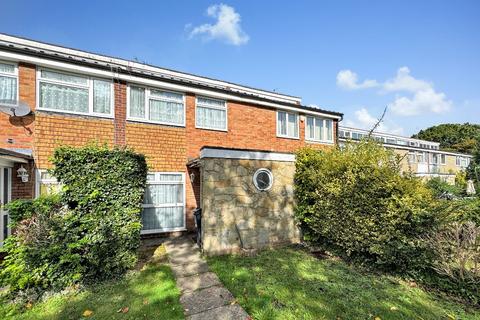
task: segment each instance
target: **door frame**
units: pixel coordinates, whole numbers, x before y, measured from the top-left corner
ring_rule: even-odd
[[[8,225],[10,223],[10,219],[8,215],[8,211],[3,208],[4,204],[9,203],[12,199],[12,178],[13,180],[12,172],[13,170],[11,166],[0,165],[0,247],[3,246],[3,241],[12,233]],[[5,192],[4,188],[6,184],[7,190],[6,194]],[[6,199],[4,199],[5,195],[6,195]],[[5,173],[5,168],[6,170],[6,176]]]

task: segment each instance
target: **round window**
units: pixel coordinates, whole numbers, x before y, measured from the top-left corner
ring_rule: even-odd
[[[255,186],[258,190],[263,191],[269,190],[272,186],[273,182],[273,178],[272,174],[269,169],[261,168],[263,169],[258,169],[255,173],[253,177],[253,181]]]

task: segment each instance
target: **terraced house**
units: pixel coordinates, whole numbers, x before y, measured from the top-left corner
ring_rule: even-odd
[[[111,57],[0,34],[0,99],[4,104],[22,102],[30,108],[31,114],[20,118],[11,111],[0,114],[0,172],[1,200],[3,204],[18,198],[32,198],[57,187],[57,181],[45,171],[52,166],[48,159],[58,145],[80,146],[94,141],[112,146],[126,146],[146,155],[150,170],[142,212],[143,234],[158,234],[194,230],[193,210],[198,207],[203,208],[202,223],[203,248],[211,254],[298,240],[299,232],[293,220],[293,195],[294,151],[306,144],[320,149],[335,146],[338,122],[342,117],[341,113],[303,106],[300,98]],[[8,214],[4,209],[1,213],[1,240],[8,236]]]
[[[387,148],[391,148],[402,157],[401,165],[403,171],[409,171],[420,177],[427,179],[437,177],[451,184],[455,184],[455,177],[457,173],[465,170],[468,166],[473,156],[459,153],[440,150],[440,143],[422,140],[401,136],[378,132],[373,132],[373,138],[381,143]],[[343,144],[347,141],[358,141],[367,136],[369,132],[365,130],[343,126],[339,126],[339,143]]]

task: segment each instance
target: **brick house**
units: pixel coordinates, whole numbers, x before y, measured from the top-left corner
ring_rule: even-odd
[[[306,145],[318,148],[330,148],[336,144],[338,122],[343,118],[341,113],[303,106],[300,98],[138,63],[11,36],[0,34],[0,100],[26,102],[34,114],[26,124],[0,112],[0,158],[2,203],[19,198],[32,198],[58,187],[55,178],[50,176],[46,170],[52,167],[49,158],[56,147],[62,145],[80,146],[93,141],[113,146],[127,146],[146,155],[150,171],[142,216],[143,228],[142,234],[157,234],[195,230],[193,209],[203,207],[202,236],[205,251],[213,253],[234,251],[240,248],[258,247],[275,243],[296,241],[299,235],[293,219],[293,194],[294,150]],[[8,233],[6,211],[2,211],[2,240]],[[21,167],[26,170],[29,182],[22,182],[17,172]]]

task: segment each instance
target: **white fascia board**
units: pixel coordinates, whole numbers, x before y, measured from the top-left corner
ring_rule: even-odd
[[[285,95],[275,93],[247,87],[219,80],[212,79],[180,72],[147,65],[135,62],[117,58],[87,52],[39,42],[6,35],[0,34],[0,40],[26,46],[35,47],[35,48],[59,52],[65,54],[90,59],[100,61],[106,63],[112,63],[129,68],[134,68],[146,71],[163,73],[172,77],[183,78],[183,79],[206,83],[212,85],[227,87],[231,90],[235,91],[250,93],[259,95],[269,99],[273,99],[289,103],[301,104],[301,98]]]
[[[275,161],[290,162],[295,162],[295,154],[268,152],[254,151],[240,150],[228,149],[204,148],[200,151],[200,158],[215,158],[234,159],[257,160]]]
[[[281,105],[272,102],[260,101],[253,98],[246,98],[204,89],[197,88],[156,80],[123,74],[119,74],[115,72],[103,70],[52,60],[15,53],[0,51],[0,59],[10,60],[31,63],[43,67],[83,74],[91,76],[95,76],[110,79],[120,79],[130,83],[161,88],[174,91],[187,92],[191,92],[199,95],[226,100],[231,100],[265,106],[281,110],[289,111],[320,116],[326,118],[337,119],[341,119],[340,116],[308,110],[304,110],[300,107],[293,107]]]
[[[460,156],[469,158],[473,158],[473,156],[468,154],[457,153],[453,152],[438,150],[428,149],[417,147],[410,146],[391,145],[393,144],[382,143],[382,146],[387,147],[385,148],[399,149],[412,151],[425,152],[440,154],[450,155],[455,156]],[[358,143],[358,140],[339,138],[339,141],[344,142],[353,142]]]

